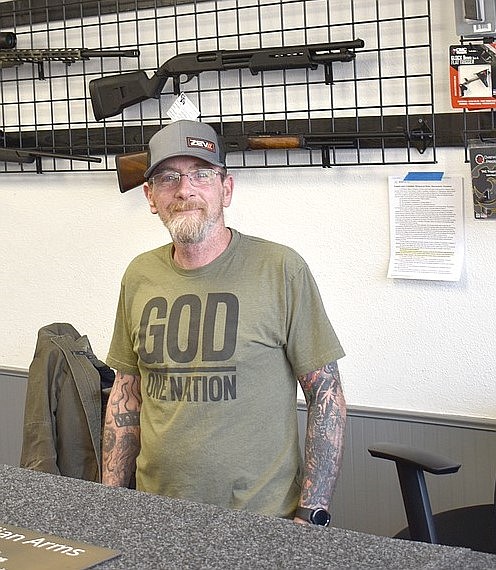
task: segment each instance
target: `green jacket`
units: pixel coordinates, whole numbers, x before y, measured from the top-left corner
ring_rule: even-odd
[[[44,472],[99,482],[101,478],[102,391],[99,368],[106,366],[96,358],[92,351],[88,338],[80,335],[72,325],[64,323],[55,323],[39,329],[34,358],[29,369],[24,421],[21,467]]]

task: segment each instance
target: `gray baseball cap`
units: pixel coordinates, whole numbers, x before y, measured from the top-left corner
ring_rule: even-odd
[[[224,149],[215,130],[210,125],[196,121],[188,120],[179,120],[169,124],[152,136],[149,142],[149,166],[145,173],[145,179],[149,178],[155,168],[165,159],[177,156],[190,156],[202,159],[216,166],[225,167],[225,154]]]

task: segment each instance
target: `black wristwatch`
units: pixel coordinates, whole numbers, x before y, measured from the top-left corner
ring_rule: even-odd
[[[295,516],[312,524],[326,527],[330,525],[331,517],[328,511],[322,508],[313,509],[309,508],[302,507],[298,507],[296,510]]]

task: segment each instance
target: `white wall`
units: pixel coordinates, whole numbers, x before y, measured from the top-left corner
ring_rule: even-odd
[[[493,305],[496,269],[496,223],[489,221],[475,221],[472,213],[469,170],[462,149],[439,149],[437,165],[415,165],[247,170],[236,171],[236,197],[226,216],[229,224],[243,231],[291,245],[307,259],[314,273],[332,321],[348,355],[340,363],[348,403],[357,405],[493,418],[496,413],[496,319]],[[5,174],[0,176],[0,226],[2,293],[0,300],[0,366],[27,368],[32,358],[38,328],[53,321],[71,322],[83,334],[87,334],[97,355],[105,357],[111,334],[121,274],[133,255],[169,240],[158,219],[150,215],[140,189],[122,195],[118,192],[114,173],[80,173],[68,174]],[[466,178],[466,264],[460,283],[390,280],[386,278],[389,251],[387,177],[421,169],[434,169]],[[438,112],[447,111],[447,48],[456,40],[451,4],[433,0],[437,84],[439,92],[436,108]]]

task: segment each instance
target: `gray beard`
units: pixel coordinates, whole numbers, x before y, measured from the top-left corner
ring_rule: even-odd
[[[214,226],[214,221],[208,218],[204,218],[199,216],[175,216],[174,218],[166,220],[162,218],[162,221],[168,230],[174,243],[185,244],[197,244],[203,242],[209,231]]]

